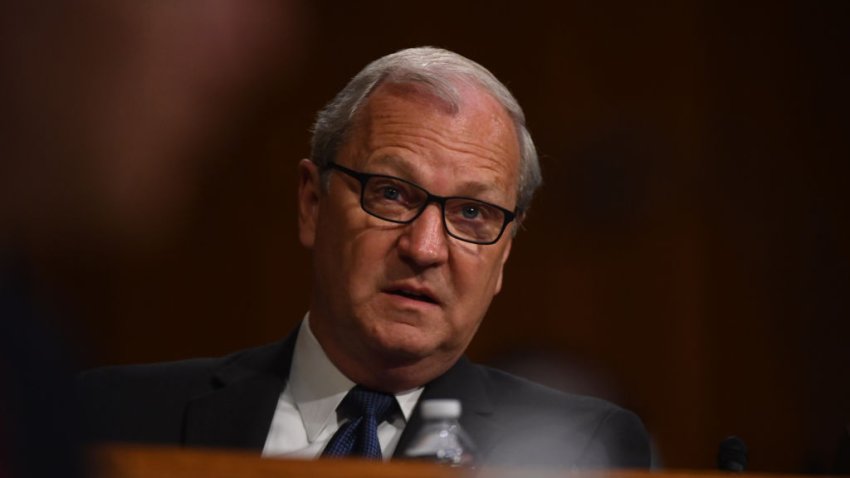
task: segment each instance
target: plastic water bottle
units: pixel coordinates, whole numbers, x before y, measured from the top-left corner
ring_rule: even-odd
[[[461,427],[458,420],[461,414],[461,404],[457,399],[424,400],[420,405],[420,410],[424,424],[404,454],[409,458],[431,461],[452,466],[471,466],[474,462],[474,446],[469,437]]]

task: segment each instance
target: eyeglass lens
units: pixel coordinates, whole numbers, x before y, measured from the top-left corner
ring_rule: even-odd
[[[426,205],[430,193],[417,186],[399,179],[383,176],[372,176],[365,182],[362,198],[363,207],[371,214],[390,221],[407,222],[415,218]],[[488,242],[496,240],[501,233],[505,220],[503,211],[489,204],[469,198],[448,198],[444,205],[444,215],[446,226],[451,234],[459,238],[476,242]]]

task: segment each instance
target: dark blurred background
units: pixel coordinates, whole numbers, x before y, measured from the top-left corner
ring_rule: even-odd
[[[751,470],[792,472],[844,472],[839,450],[850,426],[850,263],[848,225],[850,1],[565,1],[302,2],[221,0],[168,2],[89,0],[81,2],[0,2],[0,250],[8,300],[3,304],[5,343],[65,343],[67,362],[82,367],[216,355],[281,338],[301,319],[307,307],[309,254],[296,241],[296,162],[307,155],[312,115],[369,61],[407,46],[432,45],[451,49],[482,63],[505,82],[523,104],[542,159],[545,183],[514,246],[502,289],[469,352],[475,360],[499,365],[563,389],[604,396],[640,413],[654,437],[663,467],[713,468],[718,442],[734,433],[749,444]],[[33,319],[49,332],[23,333]]]

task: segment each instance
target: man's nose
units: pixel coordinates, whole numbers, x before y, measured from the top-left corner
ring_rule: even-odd
[[[408,224],[398,243],[400,253],[420,266],[432,266],[446,261],[448,257],[448,239],[444,227],[441,206],[433,203],[428,205],[422,213],[412,223]]]

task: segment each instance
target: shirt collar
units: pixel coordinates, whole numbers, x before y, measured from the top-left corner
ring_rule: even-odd
[[[308,440],[311,444],[325,428],[336,422],[336,409],[351,388],[357,385],[340,372],[327,356],[310,328],[308,312],[299,330],[294,349],[289,379],[293,399],[303,421]],[[395,394],[396,400],[403,414],[404,421],[408,421],[424,387],[413,389]]]

